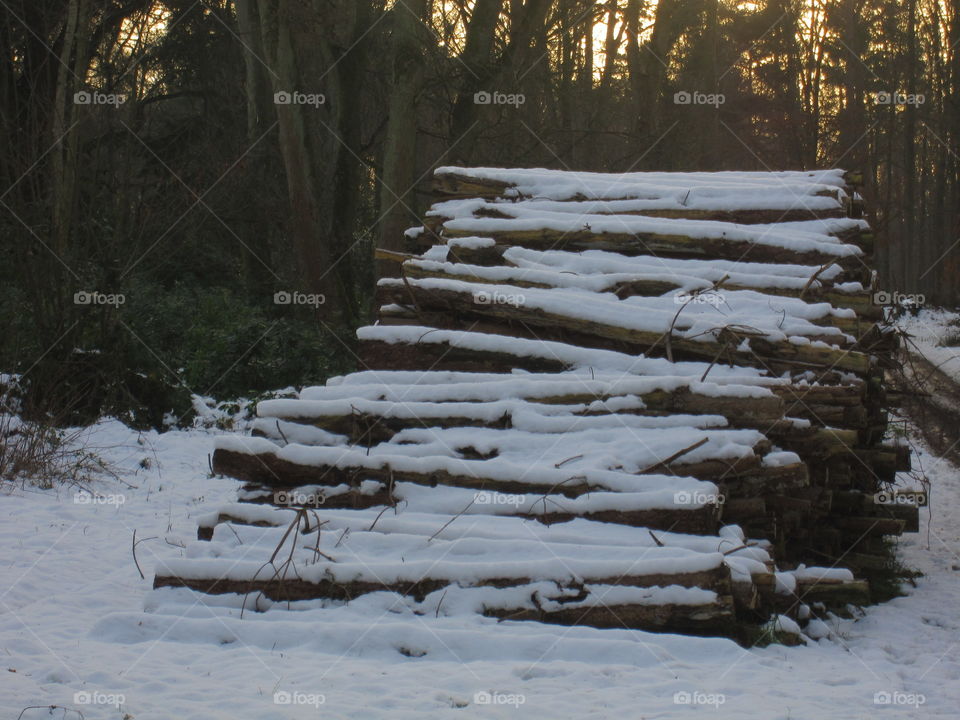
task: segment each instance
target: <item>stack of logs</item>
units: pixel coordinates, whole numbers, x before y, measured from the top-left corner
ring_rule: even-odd
[[[527,566],[441,571],[432,566],[396,581],[356,570],[330,550],[322,573],[226,581],[174,566],[158,571],[156,587],[186,585],[205,592],[254,592],[279,600],[322,598],[344,601],[368,592],[395,591],[421,603],[453,586],[461,590],[527,588],[529,597],[484,595],[479,610],[492,617],[726,635],[750,643],[767,620],[781,614],[800,619],[870,601],[869,581],[890,570],[887,536],[918,530],[917,496],[895,490],[896,473],[910,469],[909,449],[889,442],[883,370],[892,363],[897,339],[872,301],[871,240],[852,176],[841,171],[778,173],[635,173],[621,176],[556,171],[442,168],[435,175],[436,203],[420,227],[407,232],[408,252],[378,251],[380,261],[396,263],[397,272],[378,283],[379,322],[359,331],[362,371],[301,392],[298,399],[261,402],[252,438],[224,438],[213,455],[213,470],[245,481],[240,500],[201,523],[200,539],[216,539],[225,523],[280,533],[293,517],[303,519],[302,533],[342,527],[362,550],[379,533],[423,540],[423,549],[443,541],[455,556],[457,544],[485,537],[496,560],[497,541],[524,551],[534,522],[536,542],[529,550],[539,561],[567,557],[566,572],[531,573]],[[682,548],[700,560],[676,559],[673,571],[666,551]],[[468,518],[483,518],[478,531],[457,530]]]

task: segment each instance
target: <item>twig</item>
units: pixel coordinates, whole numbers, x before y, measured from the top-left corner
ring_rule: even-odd
[[[468,510],[476,501],[476,495],[470,502],[470,503],[448,521],[429,538],[427,542],[431,541],[435,538],[445,529]]]
[[[157,539],[156,536],[140,539],[142,540],[137,541],[136,536],[136,530],[134,528],[132,542],[132,553],[134,562],[142,580],[146,578],[138,562],[136,554],[136,548],[139,543],[150,540]]]
[[[446,594],[447,594],[448,588],[445,588],[439,600],[435,613],[435,617],[439,617],[439,612]]]
[[[278,432],[283,440],[285,444],[289,444],[289,442],[282,430],[279,423],[279,419],[277,419],[276,422],[276,428]]]
[[[85,719],[83,713],[78,710],[60,705],[54,704],[53,705],[37,706],[28,706],[22,709],[20,713],[17,717],[17,720],[21,720],[21,719],[26,711],[32,709],[46,709],[51,711],[54,709],[61,709],[65,712],[72,712],[77,714],[81,718]]]
[[[386,511],[390,509],[391,505],[387,505],[380,511],[374,520],[371,524],[367,529],[367,533],[373,530],[379,520]]]
[[[559,469],[563,465],[573,460],[583,458],[583,454],[579,454],[574,456],[570,457],[555,464],[555,468]]]
[[[720,356],[729,345],[729,341],[724,341],[720,346],[717,352],[704,372],[700,379],[700,382],[704,382],[708,374],[712,368],[716,363]]]
[[[705,437],[686,448],[683,449],[663,460],[642,470],[638,474],[645,474],[659,468],[668,466],[673,462],[684,455],[704,445],[709,441],[709,437]]]
[[[809,279],[799,294],[799,299],[803,299],[806,293],[817,279],[819,275],[829,267],[834,264],[832,261],[822,266],[816,271],[813,274]]]

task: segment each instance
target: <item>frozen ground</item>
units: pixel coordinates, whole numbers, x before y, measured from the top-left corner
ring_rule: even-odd
[[[925,573],[907,595],[834,627],[832,636],[799,648],[772,647],[747,651],[727,640],[496,622],[481,618],[441,618],[412,615],[403,603],[381,594],[338,608],[239,614],[237,607],[208,607],[188,590],[151,591],[154,565],[183,555],[179,546],[195,536],[197,517],[235,499],[236,481],[206,477],[213,436],[203,431],[138,434],[113,421],[93,428],[90,440],[135,489],[106,480],[98,489],[105,502],[76,502],[74,493],[4,487],[0,505],[0,718],[136,718],[140,720],[342,718],[374,719],[473,718],[697,718],[779,720],[845,720],[849,718],[958,718],[960,701],[960,472],[926,454],[920,458],[933,483],[930,521],[924,518],[920,534],[905,535],[899,548],[904,563]],[[136,554],[147,579],[141,579],[130,552],[134,529],[141,540]]]

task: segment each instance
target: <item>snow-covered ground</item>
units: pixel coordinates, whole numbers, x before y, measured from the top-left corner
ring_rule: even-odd
[[[960,382],[960,316],[957,312],[937,308],[921,309],[916,315],[907,315],[899,319],[897,324],[904,330],[911,335],[913,346],[908,346],[909,350],[922,353],[931,363],[956,382]]]
[[[924,517],[921,533],[903,536],[899,550],[904,563],[925,573],[905,597],[868,609],[861,619],[840,622],[832,636],[796,649],[780,646],[746,650],[727,640],[504,622],[473,616],[414,615],[403,602],[383,594],[367,596],[345,607],[243,614],[225,598],[214,608],[187,589],[151,591],[154,566],[184,555],[181,546],[195,538],[197,518],[236,498],[237,481],[207,477],[213,435],[201,430],[138,434],[113,421],[92,428],[89,440],[134,489],[106,480],[99,487],[101,502],[78,502],[75,493],[4,487],[0,505],[0,718],[172,719],[413,718],[739,718],[813,720],[860,718],[957,718],[960,709],[960,471],[921,452],[920,459],[933,484],[930,520]],[[146,578],[141,580],[130,549],[136,530],[137,556]]]

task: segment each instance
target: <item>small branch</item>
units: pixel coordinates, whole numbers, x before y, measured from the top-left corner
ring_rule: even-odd
[[[280,427],[279,420],[280,419],[276,420],[276,428],[279,434],[283,440],[285,444],[289,444],[289,442],[287,438]]]
[[[820,267],[809,279],[799,294],[799,299],[803,299],[806,293],[817,279],[819,275],[829,267],[833,265],[832,261]]]
[[[465,513],[476,501],[476,495],[468,505],[467,505],[448,521],[429,538],[428,543],[434,539],[444,530],[457,519]]]
[[[642,470],[639,474],[645,474],[662,467],[666,469],[671,463],[690,452],[704,445],[709,441],[709,437],[705,437],[686,448],[683,449],[663,460]]]
[[[559,469],[562,466],[567,463],[576,459],[584,458],[583,454],[579,454],[574,456],[573,456],[563,460],[555,464],[555,468]]]
[[[25,712],[31,709],[43,709],[51,711],[55,709],[60,709],[64,710],[64,713],[69,712],[76,713],[80,718],[85,719],[85,716],[78,710],[60,705],[52,704],[54,705],[36,706],[28,706],[22,709],[20,713],[17,717],[17,720],[21,720]]]
[[[138,562],[136,554],[136,548],[139,543],[150,540],[157,539],[156,536],[145,538],[138,541],[136,538],[136,528],[133,532],[132,544],[131,548],[134,562],[142,580],[146,578]]]

